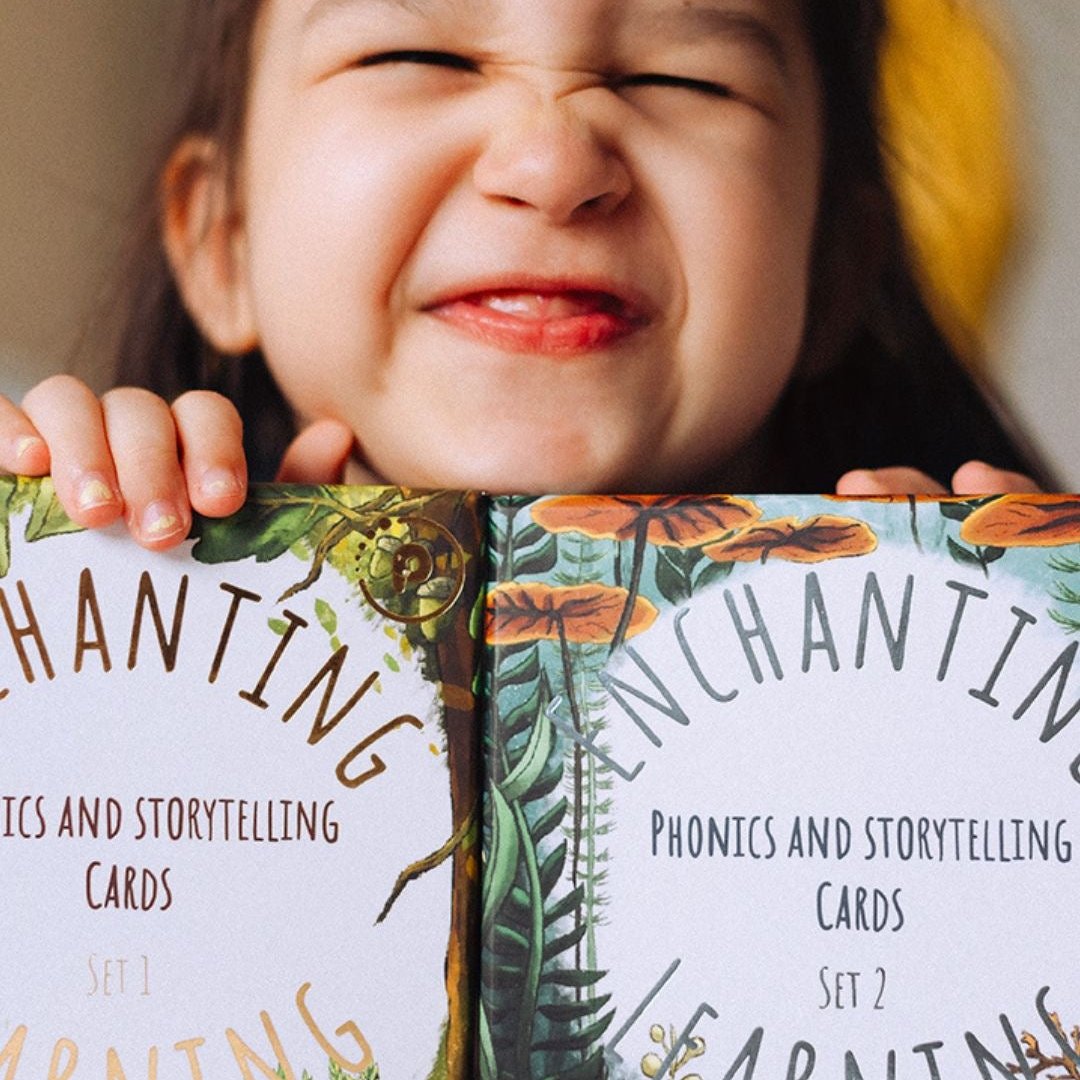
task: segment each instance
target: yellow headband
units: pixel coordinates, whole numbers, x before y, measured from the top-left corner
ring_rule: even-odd
[[[1002,271],[1016,215],[1017,187],[1012,141],[1012,92],[1005,62],[970,0],[887,0],[891,27],[883,57],[882,78],[884,135],[892,160],[892,177],[930,305],[950,340],[967,358],[976,358],[995,286]]]

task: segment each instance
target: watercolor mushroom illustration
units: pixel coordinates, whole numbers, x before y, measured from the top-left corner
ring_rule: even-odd
[[[964,496],[949,496],[906,494],[895,494],[844,496],[824,494],[823,499],[843,503],[906,503],[908,507],[908,521],[911,537],[917,551],[922,552],[923,546],[919,531],[918,518],[919,506],[923,503],[933,503],[937,505],[953,503],[964,504],[968,502],[968,498]]]
[[[683,548],[701,547],[746,527],[760,517],[761,510],[749,500],[723,495],[673,495],[661,496],[635,495],[631,496],[564,496],[551,498],[534,505],[531,512],[535,522],[550,532],[578,532],[591,537],[633,542],[633,554],[625,607],[611,642],[611,652],[619,648],[627,636],[639,590],[647,544]]]
[[[970,544],[992,546],[1000,548],[1033,546],[1046,547],[1080,543],[1080,497],[1055,495],[1016,494],[1005,495],[979,507],[964,520],[960,530],[960,538]]]
[[[733,536],[705,547],[704,554],[717,561],[764,562],[771,558],[803,563],[814,563],[840,557],[850,557],[871,553],[877,547],[877,538],[870,526],[856,519],[834,515],[820,514],[802,521],[794,517],[783,517],[755,523]]]

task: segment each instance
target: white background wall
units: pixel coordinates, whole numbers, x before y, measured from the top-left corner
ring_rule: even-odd
[[[1080,4],[1075,0],[1008,0],[1003,6],[1014,55],[1023,123],[1020,159],[1029,197],[1023,237],[990,341],[995,377],[1006,391],[1020,419],[1042,445],[1066,487],[1080,491],[1080,200]]]
[[[177,21],[175,0],[0,0],[0,390],[16,398],[43,373],[70,367],[80,332],[113,264],[125,213],[167,92],[169,45]],[[1080,4],[1075,0],[1001,0],[1006,46],[1015,54],[1023,114],[1021,158],[1029,194],[1024,235],[991,339],[993,374],[1068,486],[1080,490],[1080,303],[1077,299],[1080,276]],[[102,375],[81,359],[79,372],[100,380]]]

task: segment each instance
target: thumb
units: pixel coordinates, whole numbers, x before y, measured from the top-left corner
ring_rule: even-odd
[[[300,432],[285,451],[276,476],[277,482],[318,484],[341,482],[346,465],[353,451],[355,442],[353,432],[339,420],[323,419],[313,423]]]

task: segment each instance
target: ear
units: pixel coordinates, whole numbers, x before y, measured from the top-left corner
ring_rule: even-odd
[[[258,342],[247,268],[246,238],[241,217],[228,186],[222,151],[209,137],[191,136],[184,139],[172,154],[162,176],[162,231],[165,250],[187,309],[207,340],[221,353],[237,355],[252,350]]]

